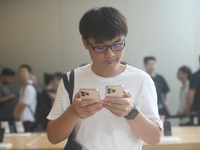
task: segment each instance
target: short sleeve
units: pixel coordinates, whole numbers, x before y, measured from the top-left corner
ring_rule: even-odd
[[[198,85],[200,82],[200,76],[199,79],[197,75],[193,75],[190,80],[190,84],[189,88],[192,89],[196,89]]]
[[[162,130],[163,128],[163,124],[161,120],[160,119],[158,112],[157,99],[157,95],[155,87],[153,80],[150,79],[152,78],[148,78],[143,81],[142,88],[139,90],[143,91],[140,97],[139,96],[138,104],[137,104],[140,111],[148,118],[157,124]]]
[[[52,120],[56,119],[57,118],[62,115],[62,114],[70,105],[70,103],[67,91],[66,90],[63,83],[63,79],[62,78],[59,84],[58,89],[56,94],[56,98],[52,108],[48,116],[47,115],[47,119]]]
[[[34,86],[30,85],[27,85],[24,90],[23,95],[23,99],[22,97],[21,102],[25,104],[26,105],[31,105],[33,100],[36,100],[37,93],[36,92],[36,88],[35,90]]]
[[[170,90],[170,89],[165,79],[162,77],[163,85],[163,93],[165,93],[165,94],[169,92]]]

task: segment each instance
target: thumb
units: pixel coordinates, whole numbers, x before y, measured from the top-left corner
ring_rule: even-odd
[[[124,90],[124,97],[131,97],[131,94],[129,90]]]

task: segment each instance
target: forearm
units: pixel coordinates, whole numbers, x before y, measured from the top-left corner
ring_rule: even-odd
[[[10,100],[11,98],[10,94],[9,96],[2,97],[0,98],[0,102],[4,102]]]
[[[79,119],[75,114],[73,111],[72,106],[70,106],[60,117],[54,120],[49,121],[47,128],[47,132],[48,138],[51,143],[56,144],[62,141],[68,137],[71,133],[72,131]]]
[[[163,99],[165,104],[168,105],[168,102],[170,94],[169,92],[165,94],[164,93]]]
[[[147,118],[141,113],[140,112],[134,120],[130,120],[128,121],[129,123],[132,127],[134,131],[139,137],[142,140],[147,144],[152,145],[156,145],[160,142],[161,134],[161,130],[156,123],[155,123]]]
[[[194,99],[195,91],[193,90],[189,90],[188,95],[188,109],[190,110],[192,106]]]
[[[15,120],[19,120],[20,117],[23,111],[26,106],[24,103],[18,103],[15,108],[14,112],[14,116]]]

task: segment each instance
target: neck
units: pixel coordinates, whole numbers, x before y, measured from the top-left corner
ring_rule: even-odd
[[[106,68],[98,68],[94,66],[96,65],[92,64],[91,68],[94,73],[99,76],[104,77],[112,77],[116,76],[125,70],[126,66],[127,65],[119,64],[115,66],[116,67],[108,68],[104,69]]]
[[[29,80],[30,79],[28,79],[23,81],[22,80],[23,84],[27,84]]]
[[[152,72],[154,73],[147,72],[151,77],[155,77],[156,75],[156,73]]]
[[[184,84],[185,84],[189,81],[187,79],[183,79],[182,82]]]

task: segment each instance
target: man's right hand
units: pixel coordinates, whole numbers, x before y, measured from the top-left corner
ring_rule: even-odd
[[[80,98],[80,94],[78,92],[75,96],[74,100],[71,106],[71,107],[73,110],[74,114],[78,116],[79,118],[84,119],[89,117],[93,115],[97,112],[101,110],[102,110],[103,106],[101,101],[97,102],[94,100],[93,99],[83,100]]]

